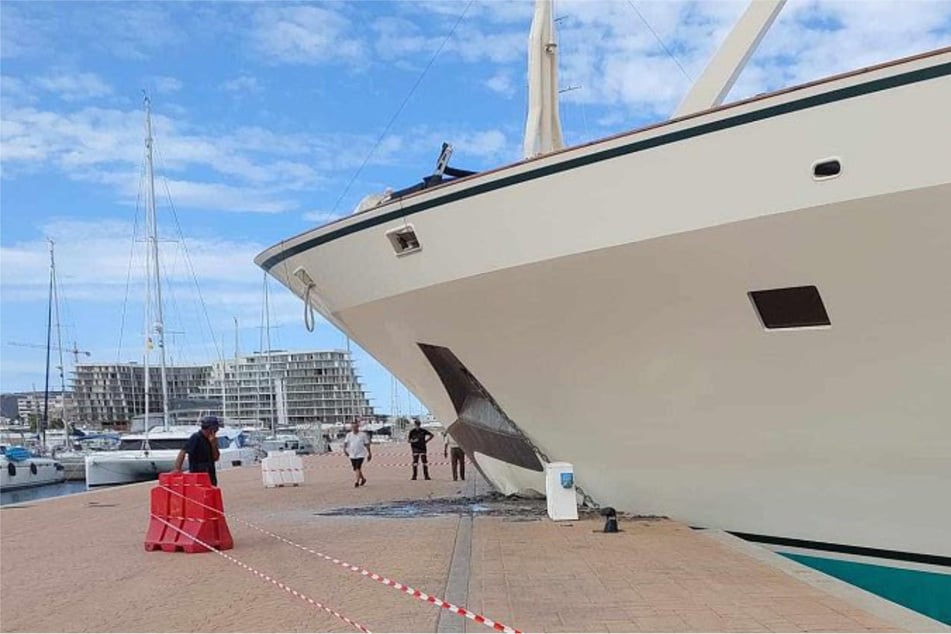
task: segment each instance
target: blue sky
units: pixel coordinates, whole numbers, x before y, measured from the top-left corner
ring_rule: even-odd
[[[233,318],[238,317],[241,351],[261,349],[263,278],[251,258],[274,242],[345,214],[367,193],[410,185],[432,169],[442,140],[455,145],[454,166],[487,169],[519,158],[525,114],[525,49],[532,11],[530,1],[324,2],[320,3],[4,2],[0,6],[0,349],[0,391],[43,387],[44,351],[7,342],[44,343],[48,268],[46,236],[56,240],[63,336],[102,362],[141,360],[143,311],[142,206],[138,203],[143,161],[142,89],[149,91],[153,104],[159,214],[170,352],[174,362],[201,363],[234,352]],[[562,118],[567,144],[581,143],[667,118],[747,3],[730,1],[566,0],[556,2],[561,60]],[[739,98],[951,44],[951,2],[934,0],[814,2],[790,0],[729,97]],[[273,349],[344,348],[345,337],[322,321],[313,334],[302,326],[300,301],[273,282],[270,287]],[[363,351],[355,353],[377,410],[390,410],[391,377]],[[419,410],[401,390],[402,410]]]

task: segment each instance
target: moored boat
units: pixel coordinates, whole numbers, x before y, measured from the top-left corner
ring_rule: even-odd
[[[2,446],[0,450],[0,489],[5,491],[62,482],[65,480],[65,472],[63,467],[58,461],[48,458],[34,456],[30,451],[21,446]]]
[[[122,484],[156,479],[159,473],[171,471],[178,455],[190,436],[201,428],[194,426],[170,426],[167,430],[157,426],[146,434],[130,434],[123,437],[118,450],[92,453],[84,458],[86,486],[90,488],[98,486]],[[256,460],[256,451],[245,443],[245,438],[241,429],[227,426],[219,428],[217,435],[220,457],[215,467],[220,470],[253,464]],[[183,468],[187,469],[187,456]]]

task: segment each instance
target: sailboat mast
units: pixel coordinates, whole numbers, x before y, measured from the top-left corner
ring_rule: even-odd
[[[51,272],[53,282],[52,287],[52,302],[55,318],[57,339],[56,346],[58,353],[59,364],[58,366],[60,382],[62,403],[62,423],[64,431],[66,446],[68,450],[70,446],[69,439],[69,428],[67,422],[68,417],[66,403],[67,403],[65,379],[65,369],[63,352],[64,352],[62,339],[60,315],[59,311],[58,280],[56,276],[55,260],[53,252],[54,250],[54,245],[52,240],[50,240]],[[74,350],[79,350],[74,341]]]
[[[150,100],[147,96],[145,100],[146,126],[146,157],[148,184],[148,197],[147,201],[149,256],[152,262],[152,273],[154,277],[155,293],[155,323],[149,325],[150,332],[154,329],[156,340],[160,355],[163,427],[166,431],[169,426],[167,377],[161,285],[161,274],[159,260],[157,220],[154,179],[153,158],[153,144],[150,107]]]
[[[236,383],[236,387],[235,391],[236,395],[236,404],[235,408],[236,412],[236,418],[241,418],[241,408],[240,385],[238,382],[238,356],[239,352],[238,327],[238,318],[234,315],[234,355],[233,370]]]
[[[275,408],[276,404],[277,392],[275,382],[272,374],[271,363],[270,317],[269,312],[269,294],[267,273],[265,271],[264,280],[264,301],[265,323],[266,359],[266,372],[268,380],[269,390],[271,394],[270,405],[271,429],[271,434],[276,437],[276,413]]]
[[[46,350],[46,370],[44,394],[44,398],[43,417],[40,426],[41,447],[45,450],[46,444],[46,431],[48,427],[49,419],[49,375],[51,344],[53,289],[54,285],[53,246],[53,241],[49,239],[50,261],[49,294],[48,301],[47,339]]]

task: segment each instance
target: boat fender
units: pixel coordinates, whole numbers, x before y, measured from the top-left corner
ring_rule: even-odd
[[[37,471],[37,467],[35,463],[31,463],[30,466],[30,471],[32,475],[37,475],[38,469]]]
[[[10,477],[15,477],[17,469],[15,464],[11,462],[8,462],[7,466],[7,470]]]

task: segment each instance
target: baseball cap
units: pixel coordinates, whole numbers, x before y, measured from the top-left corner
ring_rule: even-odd
[[[209,429],[211,428],[216,429],[220,429],[220,423],[218,417],[213,415],[207,415],[201,418],[200,425],[202,429]]]

